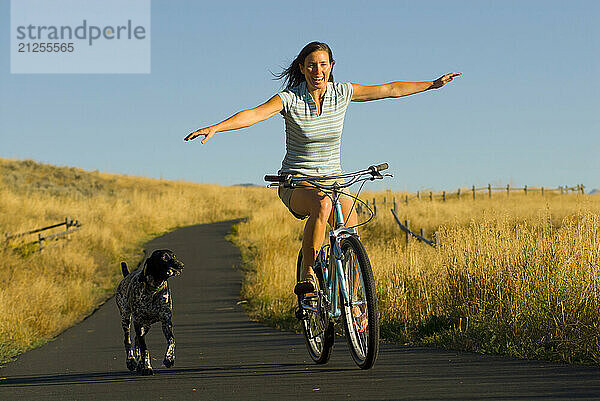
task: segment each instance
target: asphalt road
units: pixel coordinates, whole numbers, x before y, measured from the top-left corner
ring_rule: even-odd
[[[178,360],[173,368],[167,369],[161,363],[166,345],[159,325],[155,325],[148,335],[149,348],[153,358],[154,376],[139,376],[127,371],[118,312],[113,298],[81,323],[65,332],[43,347],[26,353],[0,370],[0,400],[153,400],[222,399],[249,400],[326,399],[493,400],[522,399],[600,399],[600,369],[487,356],[449,351],[383,344],[375,368],[362,372],[353,364],[344,339],[338,337],[330,362],[323,366],[314,365],[308,355],[301,335],[281,332],[250,321],[239,304],[241,273],[235,269],[241,261],[238,249],[223,238],[231,230],[232,221],[184,228],[151,241],[146,248],[150,250],[168,248],[173,250],[186,265],[182,275],[170,281],[174,302],[174,321]]]

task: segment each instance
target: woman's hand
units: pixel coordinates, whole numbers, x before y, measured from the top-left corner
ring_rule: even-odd
[[[218,124],[203,128],[193,132],[184,138],[185,141],[189,141],[194,139],[199,136],[203,135],[204,139],[200,142],[203,144],[211,138],[215,133],[220,132],[235,130],[253,125],[254,124],[269,118],[278,113],[283,109],[283,104],[279,95],[275,95],[266,102],[252,109],[244,110],[239,112]]]
[[[203,128],[193,132],[184,138],[185,141],[189,141],[194,139],[199,136],[204,135],[204,139],[200,142],[203,144],[209,139],[216,133],[214,126],[210,126],[210,127]]]
[[[446,74],[439,78],[434,81],[432,85],[429,89],[436,89],[440,88],[446,84],[451,81],[457,76],[462,75],[462,73],[448,73],[450,74]]]

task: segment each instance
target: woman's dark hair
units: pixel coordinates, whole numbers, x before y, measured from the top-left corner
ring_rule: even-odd
[[[289,89],[298,85],[303,82],[306,79],[300,70],[300,64],[304,63],[306,57],[310,54],[316,51],[324,51],[328,53],[332,68],[335,62],[330,47],[324,43],[315,41],[308,44],[304,47],[293,61],[288,68],[286,68],[279,74],[273,74],[276,79],[282,79],[285,89]],[[331,73],[329,77],[329,82],[334,82],[333,73]]]

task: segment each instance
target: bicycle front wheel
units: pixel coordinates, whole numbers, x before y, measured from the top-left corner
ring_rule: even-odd
[[[341,246],[344,257],[343,264],[344,272],[350,304],[342,306],[342,316],[345,328],[345,333],[354,362],[362,369],[368,369],[373,366],[377,357],[379,348],[379,321],[376,290],[374,278],[369,260],[363,245],[357,237],[347,237],[342,242]]]
[[[315,268],[315,273],[317,277],[318,286],[317,291],[314,295],[310,295],[299,297],[299,307],[304,309],[304,316],[301,320],[301,325],[307,348],[312,359],[318,364],[323,364],[327,363],[330,357],[334,343],[334,327],[333,322],[328,320],[323,301],[323,292],[319,290],[325,289],[323,274],[322,270]],[[300,250],[297,263],[297,280],[300,279],[302,264],[302,251]]]

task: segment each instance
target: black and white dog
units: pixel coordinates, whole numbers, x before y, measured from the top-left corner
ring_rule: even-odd
[[[126,361],[128,369],[146,375],[152,375],[153,373],[145,340],[145,336],[151,325],[159,321],[162,323],[162,328],[167,341],[167,347],[163,363],[167,367],[173,366],[175,361],[175,342],[172,327],[172,301],[167,281],[169,277],[179,275],[184,266],[171,250],[156,250],[144,263],[144,268],[129,273],[126,262],[122,262],[121,266],[124,278],[117,287],[116,302],[120,312],[126,353]],[[132,349],[130,335],[130,327],[132,319],[135,332],[135,345]]]

